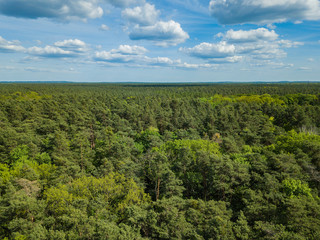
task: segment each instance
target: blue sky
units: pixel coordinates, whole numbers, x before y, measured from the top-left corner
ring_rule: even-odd
[[[26,80],[46,81],[115,82],[196,82],[239,81],[320,81],[320,0],[163,0],[159,1],[143,0],[0,0],[0,81]]]

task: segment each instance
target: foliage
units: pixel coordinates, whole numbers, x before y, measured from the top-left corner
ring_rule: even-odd
[[[0,239],[213,239],[320,239],[320,136],[320,83],[243,84],[64,84],[0,84]]]

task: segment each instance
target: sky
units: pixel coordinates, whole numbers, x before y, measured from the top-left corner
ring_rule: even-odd
[[[241,82],[264,81],[320,81],[320,0],[165,0],[0,0],[0,81],[64,81],[87,82],[219,82],[224,81]]]

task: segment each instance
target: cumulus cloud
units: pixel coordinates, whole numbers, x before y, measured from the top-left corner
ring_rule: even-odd
[[[224,58],[235,55],[235,46],[224,41],[221,42],[217,43],[208,43],[204,42],[192,48],[180,48],[180,51],[182,51],[192,56],[205,59]]]
[[[260,60],[262,61],[257,61],[252,64],[251,65],[251,66],[258,67],[263,67],[267,66],[273,69],[289,69],[295,66],[294,65],[294,64],[289,63],[285,63],[277,61],[277,62],[269,60]]]
[[[168,46],[174,46],[181,43],[185,42],[189,37],[189,35],[181,28],[180,24],[172,20],[171,20],[167,22],[161,21],[157,22],[155,25],[149,26],[136,26],[133,30],[129,35],[130,39],[133,40],[149,40],[154,41],[156,45],[161,46],[167,47]]]
[[[21,44],[20,42],[16,40],[12,41],[8,41],[0,36],[0,52],[4,52],[8,53],[13,52],[23,52],[25,49]]]
[[[181,63],[181,60],[173,60],[167,57],[158,57],[152,58],[146,57],[146,62],[151,65],[156,66],[169,66],[173,67],[176,66],[176,65]]]
[[[4,15],[16,17],[36,19],[37,18],[42,18],[57,19],[62,21],[77,20],[84,20],[98,18],[103,15],[103,9],[99,5],[99,0],[48,0],[44,1],[40,0],[0,0],[0,13]]]
[[[120,53],[114,53],[106,51],[102,51],[100,52],[96,52],[95,54],[95,58],[93,58],[97,61],[120,63],[132,62],[132,61],[136,60],[136,57],[132,55],[124,55]]]
[[[184,52],[191,56],[207,60],[207,61],[225,63],[234,63],[240,61],[244,56],[259,59],[268,59],[285,57],[286,55],[285,51],[283,51],[277,43],[272,43],[264,42],[252,44],[253,43],[230,44],[224,41],[216,43],[208,43],[204,42],[192,48],[180,49],[180,51]]]
[[[54,19],[60,21],[81,20],[85,21],[88,19],[92,19],[99,18],[104,14],[101,4],[105,3],[110,4],[116,7],[122,8],[130,6],[134,4],[139,4],[144,3],[144,0],[0,0],[0,14],[14,17],[35,19],[40,18],[45,18]]]
[[[167,57],[158,57],[154,58],[147,58],[147,62],[153,66],[160,67],[170,67],[182,69],[193,69],[210,68],[214,68],[218,65],[214,64],[207,64],[209,63],[201,64],[195,64],[191,63],[183,62],[179,59],[175,60],[173,60]]]
[[[255,42],[261,40],[268,41],[272,41],[277,39],[279,35],[273,30],[269,30],[265,28],[257,28],[259,29],[255,29],[247,31],[241,30],[235,31],[231,29],[225,34],[220,33],[217,35],[226,39],[230,42]]]
[[[140,46],[134,45],[135,46],[125,45],[120,45],[118,49],[115,49],[111,50],[111,52],[116,53],[118,53],[126,55],[141,55],[145,54],[148,50],[145,48]]]
[[[89,49],[86,43],[78,39],[70,39],[56,42],[52,45],[48,45],[44,47],[35,46],[27,48],[23,47],[20,42],[16,40],[14,41],[8,41],[0,36],[0,52],[8,52],[6,53],[20,52],[31,55],[36,57],[37,60],[38,57],[55,58],[59,58],[76,57],[81,55],[89,51]],[[35,59],[34,57],[27,57],[22,61],[27,61],[31,59],[34,61]]]
[[[126,65],[124,66],[139,67],[166,67],[186,69],[211,68],[215,67],[217,65],[215,64],[206,63],[202,64],[194,64],[183,62],[179,59],[174,60],[170,58],[166,57],[149,57],[144,54],[148,51],[144,47],[138,46],[120,45],[119,48],[108,51],[104,51],[96,52],[94,57],[94,61],[108,65],[115,66],[121,66]]]
[[[99,30],[104,31],[108,31],[110,29],[107,25],[103,24],[99,27]]]
[[[254,43],[248,43],[238,44],[236,47],[236,52],[239,54],[243,54],[251,57],[257,59],[266,59],[283,58],[287,56],[287,54],[284,50],[284,49],[297,47],[303,45],[303,43],[299,42],[293,42],[289,40],[278,40],[274,41],[257,41],[253,44]]]
[[[80,53],[86,52],[88,49],[86,43],[78,39],[67,39],[69,40],[59,41],[55,43],[54,42],[54,46],[58,47],[64,50]]]
[[[34,47],[28,48],[27,52],[32,55],[50,58],[59,58],[72,57],[76,54],[70,51],[64,50],[58,47],[48,45],[44,47]]]
[[[201,64],[192,64],[184,62],[184,63],[177,64],[177,66],[175,67],[182,69],[217,69],[218,67],[218,65],[216,64],[207,64],[209,63]]]
[[[307,71],[312,70],[312,68],[308,67],[299,67],[298,70]]]
[[[276,42],[282,47],[285,48],[299,47],[298,46],[304,45],[304,43],[300,42],[293,42],[289,40],[280,40]]]
[[[129,23],[128,28],[130,32],[129,36],[131,40],[145,40],[152,41],[155,45],[165,47],[171,46],[175,46],[186,41],[189,37],[188,33],[184,31],[179,23],[172,20],[168,21],[164,21],[158,20],[160,13],[160,11],[156,9],[154,5],[146,3],[144,5],[133,8],[127,8],[122,11],[122,16]],[[132,29],[133,23],[134,27]]]
[[[236,50],[237,54],[242,54],[242,55],[256,59],[266,59],[283,58],[287,55],[285,51],[281,48],[277,42],[259,42],[261,43],[249,44],[245,44],[237,45]]]
[[[50,58],[61,58],[76,57],[88,51],[88,48],[86,43],[80,40],[76,39],[70,39],[56,42],[52,45],[48,45],[44,47],[38,47],[34,46],[27,49],[27,53],[34,56]]]
[[[205,60],[209,62],[220,63],[235,63],[244,60],[268,60],[286,57],[287,53],[283,50],[286,48],[293,48],[304,44],[300,42],[293,42],[288,40],[280,39],[278,35],[274,30],[270,30],[262,28],[245,31],[243,30],[236,31],[230,30],[225,33],[220,33],[216,36],[223,38],[220,42],[214,43],[210,43],[204,42],[191,48],[180,48],[181,51],[191,56]]]
[[[211,59],[211,62],[222,64],[223,63],[235,63],[240,62],[243,58],[243,56],[234,56],[230,57],[220,58]]]
[[[271,23],[288,21],[292,21],[294,22],[304,20],[316,20],[320,19],[320,0],[246,0],[211,0],[209,7],[212,16],[216,18],[221,24],[230,24],[253,23]]]
[[[134,8],[126,8],[126,9],[122,11],[122,16],[128,21],[132,23],[135,23],[144,26],[155,24],[160,13],[160,11],[155,9],[155,6],[148,3],[144,4],[146,5],[136,7]]]
[[[100,61],[118,63],[125,63],[139,61],[143,60],[145,58],[144,55],[147,51],[148,50],[143,47],[134,45],[135,46],[125,45],[120,45],[118,49],[113,49],[110,51],[104,51],[96,52],[95,55],[95,59],[96,61]]]

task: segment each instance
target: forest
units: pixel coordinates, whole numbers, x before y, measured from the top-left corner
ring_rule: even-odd
[[[244,240],[248,239],[319,240],[320,234],[320,83],[276,83],[166,84],[28,83],[0,83],[0,239],[73,240],[92,239],[145,239]]]

